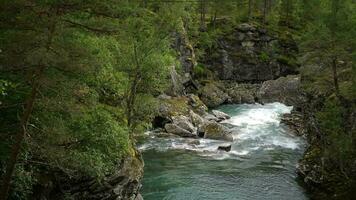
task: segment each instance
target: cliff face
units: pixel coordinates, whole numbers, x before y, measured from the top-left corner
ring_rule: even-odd
[[[104,179],[99,182],[97,179],[83,176],[69,177],[58,171],[52,172],[46,175],[42,174],[39,183],[35,188],[33,197],[30,199],[37,200],[62,200],[66,199],[81,200],[85,199],[90,200],[141,200],[142,198],[139,192],[141,186],[140,182],[143,176],[143,161],[140,154],[134,151],[133,155],[129,155],[120,162],[117,167],[117,170],[112,174],[107,175]]]
[[[210,49],[205,57],[202,61],[211,71],[215,72],[220,80],[232,80],[240,82],[261,82],[278,78],[279,77],[298,73],[298,66],[296,60],[296,54],[298,50],[297,46],[289,33],[285,32],[280,34],[274,33],[256,25],[246,24],[239,24],[231,33],[219,38],[217,47]]]
[[[325,105],[326,101],[326,97],[321,95],[311,95],[309,94],[303,106],[303,127],[308,144],[308,147],[298,165],[297,172],[309,189],[313,199],[354,199],[356,192],[354,189],[356,186],[355,177],[356,179],[356,162],[353,158],[353,152],[348,152],[346,157],[343,158],[339,157],[346,144],[341,144],[346,141],[339,140],[333,141],[323,128],[320,121],[317,117]],[[346,111],[342,112],[342,116],[345,132],[334,134],[340,134],[339,137],[342,138],[341,134],[347,134],[352,137],[356,131],[356,113],[351,106]],[[333,145],[340,145],[335,150],[331,150]],[[337,113],[333,113],[336,119]]]

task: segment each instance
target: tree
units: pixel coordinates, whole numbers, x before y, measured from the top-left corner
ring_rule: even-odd
[[[105,1],[45,1],[28,3],[21,1],[3,1],[0,5],[5,12],[1,12],[1,51],[0,64],[2,73],[0,79],[6,83],[11,83],[12,87],[5,87],[6,95],[1,95],[1,129],[6,130],[4,138],[0,143],[0,147],[6,152],[10,152],[9,147],[12,146],[11,153],[2,156],[0,167],[6,169],[2,175],[1,198],[6,200],[10,185],[16,186],[10,191],[12,195],[26,192],[16,190],[17,186],[10,183],[12,178],[18,179],[16,170],[21,166],[35,166],[40,165],[41,168],[55,168],[66,173],[78,172],[92,176],[102,177],[115,167],[118,161],[127,154],[132,145],[122,113],[125,107],[120,102],[125,94],[124,80],[128,80],[128,76],[122,71],[116,69],[119,58],[119,42],[117,38],[119,28],[124,26],[119,22],[133,10],[138,4],[125,2],[112,4],[111,0]],[[146,59],[151,60],[153,54],[149,54]],[[33,174],[31,168],[27,168],[29,174]],[[2,161],[8,160],[6,164]],[[21,116],[20,121],[17,116]]]

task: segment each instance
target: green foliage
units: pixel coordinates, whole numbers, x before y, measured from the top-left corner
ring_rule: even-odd
[[[20,120],[24,112],[24,103],[28,101],[32,88],[38,86],[34,106],[28,123],[25,143],[15,176],[14,187],[11,191],[12,198],[23,199],[30,194],[32,185],[36,184],[35,179],[45,170],[57,170],[69,174],[81,174],[99,178],[113,171],[122,158],[132,153],[134,140],[130,133],[146,129],[156,110],[157,103],[154,97],[162,92],[166,87],[169,66],[174,62],[173,52],[170,45],[170,34],[177,24],[178,20],[185,13],[175,13],[174,9],[185,10],[177,4],[173,6],[160,6],[150,9],[144,8],[137,2],[107,0],[103,1],[37,1],[29,7],[21,0],[0,2],[2,20],[0,24],[2,28],[0,35],[0,70],[5,70],[0,73],[0,127],[2,133],[0,137],[0,176],[4,173],[4,169],[15,134],[20,131]],[[132,113],[127,115],[127,106],[132,107]],[[130,96],[135,96],[134,100],[128,105]],[[128,126],[128,119],[132,120],[132,126]],[[25,173],[29,176],[22,177]]]
[[[264,62],[268,62],[270,60],[270,56],[265,52],[261,52],[259,56],[259,59]]]
[[[195,65],[194,72],[194,77],[198,79],[203,79],[212,78],[212,76],[213,76],[211,71],[204,66],[200,64],[199,63],[196,67]]]

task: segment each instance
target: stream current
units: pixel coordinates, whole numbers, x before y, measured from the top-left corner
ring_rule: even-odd
[[[139,148],[143,153],[145,163],[142,193],[145,200],[258,200],[299,200],[308,199],[306,192],[298,183],[295,168],[298,161],[302,156],[304,150],[305,142],[302,138],[295,136],[287,126],[279,122],[282,114],[291,112],[292,108],[280,103],[261,104],[223,105],[217,109],[230,115],[231,119],[221,122],[232,128],[234,141],[230,152],[217,151],[218,146],[228,144],[227,142],[207,139],[199,139],[200,144],[193,144],[189,138],[156,138],[152,136]]]

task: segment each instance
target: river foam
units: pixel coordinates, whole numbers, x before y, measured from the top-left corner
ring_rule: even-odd
[[[232,118],[223,122],[233,130],[234,141],[232,143],[218,140],[179,138],[157,138],[153,133],[148,133],[150,139],[140,147],[145,161],[145,175],[143,179],[142,195],[147,200],[167,199],[174,200],[198,200],[202,199],[211,200],[223,199],[228,200],[248,200],[252,199],[259,200],[289,199],[294,200],[305,200],[309,198],[296,181],[295,167],[304,150],[304,142],[301,138],[293,136],[288,128],[280,122],[282,114],[291,112],[292,108],[279,103],[262,105],[258,104],[242,105],[225,105],[218,108],[222,111],[228,113]],[[231,144],[231,152],[217,151],[219,145]]]
[[[151,136],[149,140],[138,148],[143,151],[151,149],[155,149],[156,151],[181,150],[193,151],[202,156],[210,157],[214,159],[239,159],[252,153],[258,151],[269,151],[278,148],[290,149],[293,150],[299,148],[301,144],[300,138],[288,134],[288,128],[280,122],[282,114],[291,112],[292,107],[279,103],[264,104],[266,105],[256,104],[230,105],[222,106],[220,110],[224,111],[232,116],[231,119],[222,122],[232,126],[234,140],[232,143],[232,148],[230,152],[222,152],[217,150],[220,145],[228,145],[229,143],[222,141],[206,139],[200,139],[198,144],[193,141],[196,139],[182,138],[155,138],[154,134],[146,133]]]

